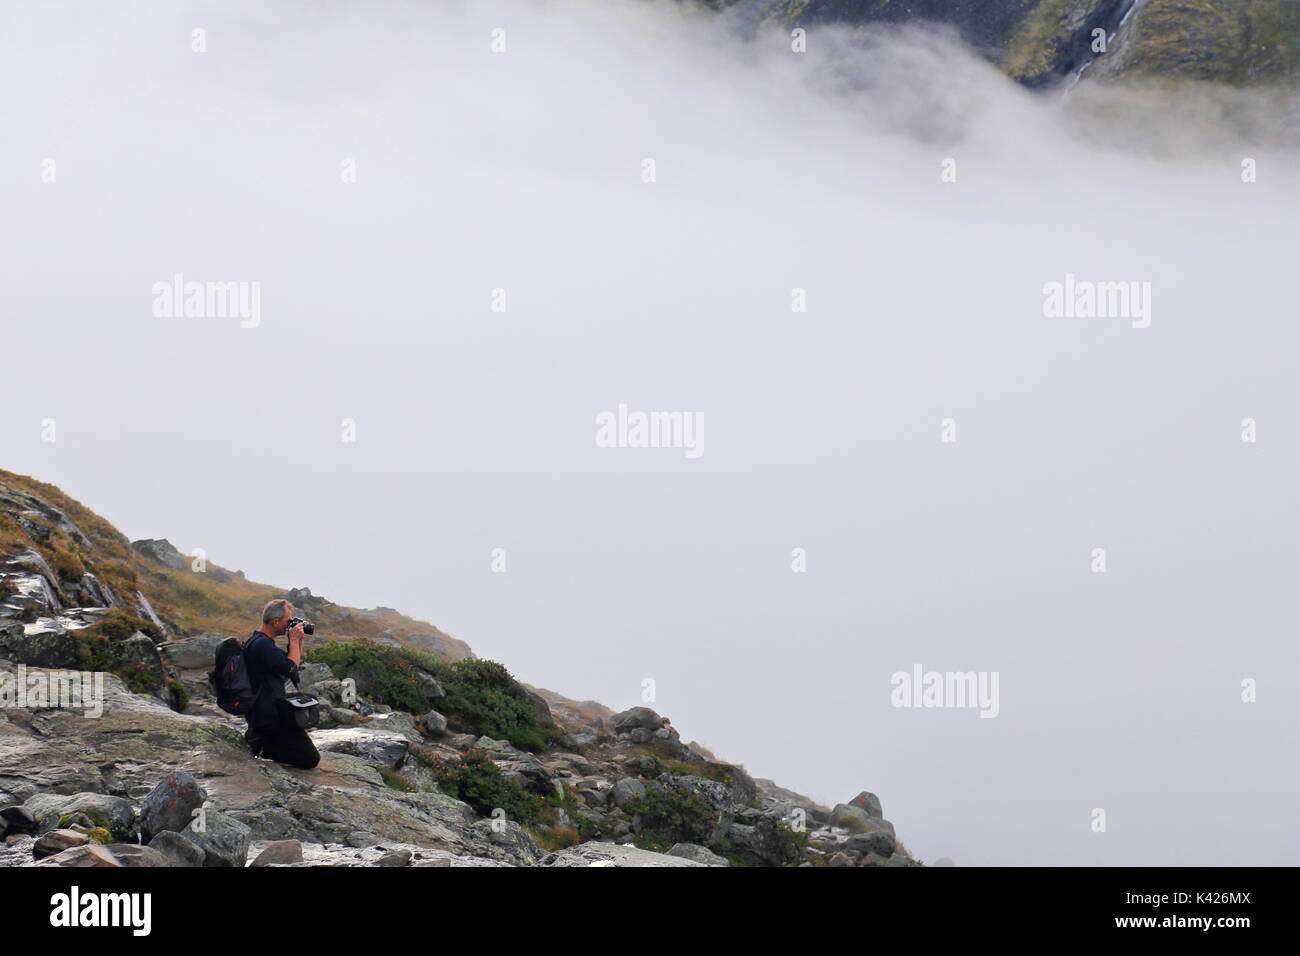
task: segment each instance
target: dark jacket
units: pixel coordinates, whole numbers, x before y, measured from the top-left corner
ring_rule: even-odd
[[[276,701],[285,698],[284,681],[290,678],[297,679],[298,669],[288,657],[287,653],[276,645],[274,640],[259,631],[254,631],[245,643],[244,658],[251,686],[255,693],[255,701],[248,715],[250,729],[265,732],[279,729],[279,714]]]

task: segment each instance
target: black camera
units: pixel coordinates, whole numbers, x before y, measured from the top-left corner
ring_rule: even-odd
[[[315,628],[313,623],[307,621],[293,616],[288,623],[288,628],[291,629],[298,625],[302,625],[303,631],[305,635],[314,635]]]

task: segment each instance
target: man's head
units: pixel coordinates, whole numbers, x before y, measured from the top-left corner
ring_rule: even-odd
[[[293,607],[287,600],[281,599],[269,601],[265,606],[263,612],[263,630],[274,636],[280,636],[288,630],[288,623],[292,616]]]

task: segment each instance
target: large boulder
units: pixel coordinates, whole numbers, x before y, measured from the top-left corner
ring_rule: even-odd
[[[883,819],[883,812],[879,798],[873,793],[862,791],[847,804],[862,810],[870,817],[876,819]]]
[[[26,801],[25,806],[38,821],[38,832],[44,833],[62,826],[74,815],[81,814],[88,818],[94,826],[107,830],[112,838],[120,842],[128,842],[136,836],[135,808],[129,800],[108,794],[93,792],[84,792],[68,795],[44,793],[34,795]]]
[[[320,753],[334,752],[352,755],[375,767],[395,770],[401,767],[407,757],[409,742],[406,737],[396,731],[372,730],[364,725],[354,727],[312,731],[310,735]]]
[[[893,854],[897,843],[893,825],[888,821],[871,818],[867,828],[850,836],[844,847],[847,852],[865,856],[873,853],[887,859]]]
[[[192,822],[195,810],[202,806],[207,797],[206,793],[190,772],[176,771],[167,775],[145,799],[141,807],[139,828],[143,840],[148,843],[158,834],[165,831],[181,832]]]
[[[152,638],[140,632],[136,632],[127,639],[109,643],[109,653],[114,665],[113,669],[119,673],[129,670],[133,671],[155,686],[159,695],[165,698],[165,684],[167,673],[160,654]]]
[[[640,729],[650,731],[653,737],[653,732],[663,727],[662,719],[659,714],[647,707],[638,706],[616,714],[613,718],[613,726],[615,734],[630,733],[635,730]]]
[[[174,570],[184,570],[190,565],[185,557],[166,539],[143,539],[131,543],[134,549],[149,560]]]
[[[25,664],[31,667],[58,669],[69,669],[78,667],[77,639],[52,618],[41,618],[27,625],[17,622],[0,622],[0,656],[16,664]]]
[[[644,798],[646,791],[645,785],[639,780],[633,777],[626,777],[618,780],[614,783],[612,794],[613,801],[620,808],[625,808]]]
[[[160,649],[164,661],[182,670],[197,670],[210,671],[215,665],[216,648],[227,639],[226,635],[206,632],[163,645]]]

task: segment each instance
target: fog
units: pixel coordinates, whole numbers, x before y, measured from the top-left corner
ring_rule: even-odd
[[[972,865],[1300,864],[1296,641],[1297,257],[1300,169],[1269,100],[1249,94],[1076,88],[1069,98],[1021,90],[942,32],[810,29],[801,55],[789,37],[664,2],[552,0],[546,3],[57,3],[30,5],[0,41],[3,377],[0,466],[56,484],[136,538],[161,536],[251,577],[363,607],[386,605],[434,623],[532,684],[622,710],[644,700],[721,757],[830,805],[870,789],[914,855]],[[998,673],[999,711],[891,706],[891,674],[924,670]],[[620,408],[700,415],[704,450],[597,446],[596,416]],[[1118,316],[1045,317],[1044,285],[1067,280],[1150,283],[1148,327]],[[260,283],[259,316],[157,317],[154,285],[184,280]]]

